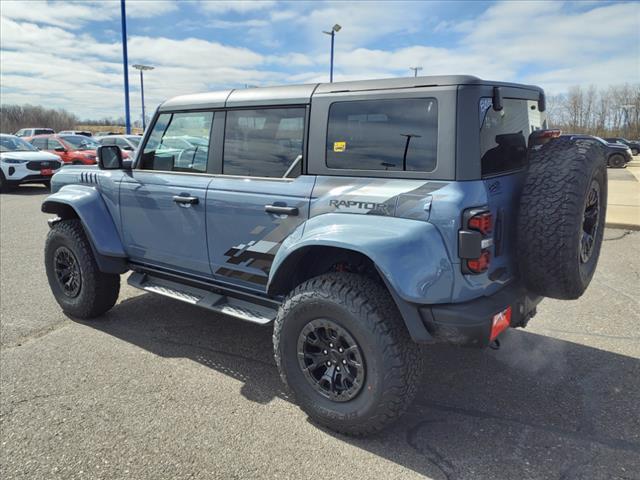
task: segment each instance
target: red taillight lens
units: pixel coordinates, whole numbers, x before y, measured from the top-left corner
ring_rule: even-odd
[[[480,257],[476,259],[471,259],[467,260],[467,267],[470,272],[475,273],[482,273],[488,270],[490,262],[490,254],[489,250],[484,249],[482,252]]]
[[[484,235],[488,235],[492,230],[492,216],[490,212],[483,212],[475,215],[468,220],[468,228],[479,231]]]
[[[494,340],[505,330],[510,326],[512,312],[511,305],[504,310],[493,316],[492,322],[492,326],[490,336],[490,341]]]

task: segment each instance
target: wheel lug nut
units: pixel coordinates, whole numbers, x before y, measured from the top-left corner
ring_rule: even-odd
[[[339,349],[340,354],[341,353],[343,352],[343,348],[341,346]]]
[[[323,354],[326,355],[328,354],[328,351],[327,350],[323,350]]]
[[[331,343],[329,344],[330,348],[333,348],[335,346],[333,345],[335,344]]]
[[[342,360],[342,364],[346,365],[347,363],[347,361],[346,360]]]
[[[331,366],[331,361],[327,361],[327,366]]]
[[[340,367],[336,367],[337,371],[340,371],[342,369]]]

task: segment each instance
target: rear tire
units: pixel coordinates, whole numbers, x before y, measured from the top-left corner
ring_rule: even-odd
[[[120,276],[116,274],[107,274],[100,271],[95,260],[91,246],[87,238],[81,223],[78,219],[60,221],[51,228],[45,243],[45,266],[49,284],[56,300],[66,314],[82,319],[90,319],[101,315],[111,309],[117,300],[120,288]]]
[[[418,347],[411,339],[394,303],[383,286],[367,277],[349,273],[330,273],[306,281],[289,294],[280,308],[275,322],[273,338],[276,362],[282,378],[293,394],[301,408],[317,422],[335,431],[352,435],[364,435],[379,431],[391,423],[405,411],[414,398],[421,372],[421,360]],[[333,362],[328,368],[326,362]]]
[[[623,168],[625,165],[625,160],[623,156],[619,154],[615,154],[609,157],[609,166],[613,168]]]
[[[529,165],[521,199],[517,232],[518,258],[520,273],[527,287],[538,295],[560,299],[575,299],[581,296],[588,286],[594,274],[603,238],[607,200],[607,183],[606,160],[603,148],[595,141],[584,139],[558,138],[536,150],[531,150]]]

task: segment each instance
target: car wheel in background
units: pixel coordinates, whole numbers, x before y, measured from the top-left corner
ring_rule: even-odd
[[[615,168],[621,168],[625,166],[625,160],[623,156],[619,154],[614,154],[609,157],[609,166]]]
[[[96,317],[108,311],[116,303],[120,288],[120,276],[116,274],[107,274],[100,271],[96,263],[91,246],[79,219],[71,219],[58,222],[50,230],[45,243],[45,267],[48,280],[55,298],[66,314],[82,319],[88,319]]]

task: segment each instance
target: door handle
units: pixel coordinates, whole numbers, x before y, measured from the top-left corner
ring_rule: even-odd
[[[289,215],[294,216],[298,215],[298,207],[290,207],[274,205],[265,205],[265,212],[269,213]]]
[[[194,205],[199,203],[199,199],[197,197],[187,196],[173,196],[173,201],[179,204],[184,205],[188,204],[190,205]]]

